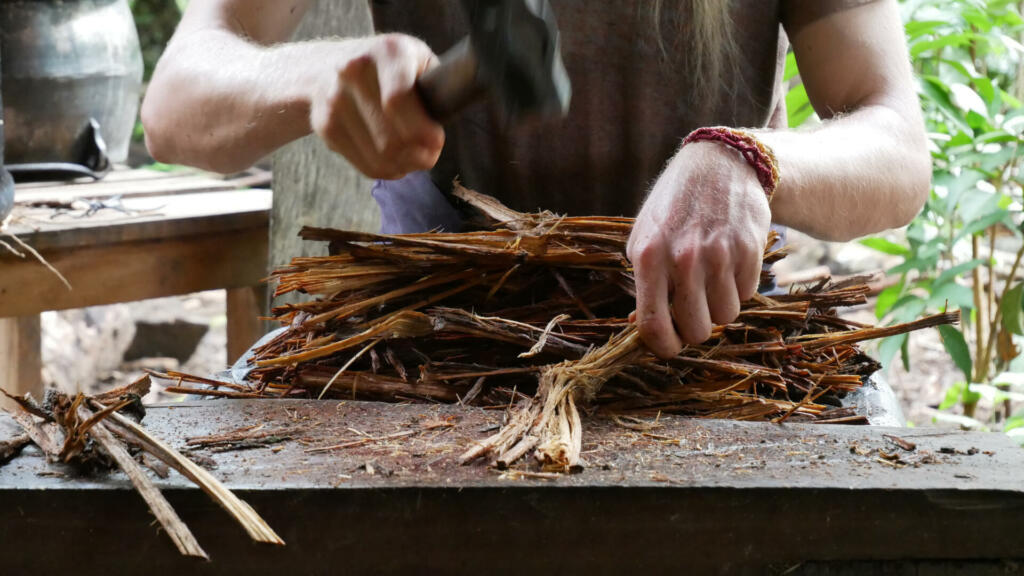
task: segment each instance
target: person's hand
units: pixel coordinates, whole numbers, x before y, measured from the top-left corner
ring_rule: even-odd
[[[345,157],[367,177],[382,179],[397,179],[408,173],[433,167],[439,157],[445,138],[442,126],[428,116],[414,88],[416,78],[437,63],[437,57],[425,43],[413,37],[400,34],[386,34],[340,43],[341,60],[313,89],[310,112],[312,127],[329,148]]]
[[[638,216],[627,246],[627,254],[634,266],[637,295],[636,323],[645,344],[660,358],[670,358],[679,353],[685,344],[698,344],[711,336],[712,322],[723,324],[733,321],[739,314],[741,302],[754,296],[758,286],[764,247],[770,227],[771,215],[766,195],[753,170],[734,149],[715,142],[695,142],[683,146],[659,177]]]

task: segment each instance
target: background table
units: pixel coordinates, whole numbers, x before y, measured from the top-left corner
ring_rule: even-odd
[[[39,252],[73,285],[70,291],[53,274],[32,257],[20,259],[0,247],[0,386],[12,391],[41,393],[39,312],[131,301],[217,289],[227,289],[228,355],[233,358],[242,353],[263,331],[257,316],[265,311],[265,291],[260,282],[267,275],[268,223],[271,204],[270,172],[257,169],[228,179],[191,170],[165,172],[143,169],[114,171],[100,182],[25,184],[17,186],[16,205],[8,229]]]

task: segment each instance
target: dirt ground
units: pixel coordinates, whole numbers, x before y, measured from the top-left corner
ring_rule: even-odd
[[[201,375],[210,375],[225,369],[228,365],[226,342],[226,299],[223,289],[180,296],[75,310],[45,313],[42,317],[44,384],[67,390],[97,391],[123,384],[142,375],[143,369],[178,370]],[[153,356],[126,361],[123,357],[135,338],[137,321],[172,323],[177,320],[206,326],[207,330],[197,344],[193,353],[183,362],[176,358],[164,356]],[[147,401],[170,400],[177,396],[154,391]]]
[[[224,291],[211,291],[191,295],[45,314],[43,319],[45,379],[47,384],[69,389],[95,390],[123,383],[141,374],[143,368],[181,370],[200,375],[209,375],[225,369],[232,359],[227,359],[225,298]],[[945,390],[957,380],[957,370],[943,348],[936,331],[922,331],[911,336],[911,371],[906,371],[897,360],[885,373],[899,400],[909,423],[916,426],[955,425],[934,421],[936,408],[943,398]],[[878,271],[891,264],[881,255],[858,245],[822,243],[796,233],[790,233],[791,255],[778,266],[779,277],[826,265],[836,274]],[[149,357],[125,362],[121,357],[134,338],[136,321],[174,322],[176,319],[204,325],[208,328],[191,355],[184,362],[168,357]],[[846,311],[846,315],[865,322],[875,322],[873,301],[867,305]],[[170,400],[174,397],[155,391],[149,400]]]

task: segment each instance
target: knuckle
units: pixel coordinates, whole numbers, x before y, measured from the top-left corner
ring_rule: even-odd
[[[649,241],[640,241],[633,246],[633,251],[635,258],[634,263],[642,267],[648,267],[653,266],[657,263],[661,256],[662,249],[658,243]]]
[[[713,238],[704,246],[704,250],[707,260],[713,264],[724,265],[730,254],[732,248],[732,244],[723,238]]]
[[[400,34],[394,33],[380,35],[378,45],[381,55],[388,58],[396,58],[406,50],[406,37]]]
[[[656,331],[650,317],[640,314],[636,320],[637,329],[640,334],[642,339],[646,341],[652,340]]]
[[[339,77],[348,82],[354,81],[361,77],[370,67],[374,65],[374,60],[372,56],[368,54],[364,54],[352,58],[343,64],[338,73]]]
[[[700,257],[700,250],[693,246],[685,246],[675,250],[673,257],[673,262],[677,270],[682,271],[692,270],[697,264]]]

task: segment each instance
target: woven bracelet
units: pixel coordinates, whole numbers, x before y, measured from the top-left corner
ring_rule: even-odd
[[[752,134],[744,131],[731,128],[718,126],[699,128],[691,132],[683,141],[683,145],[698,141],[709,141],[720,142],[738,151],[755,171],[758,180],[764,190],[769,202],[772,200],[779,181],[779,172],[776,157],[771,149]]]

